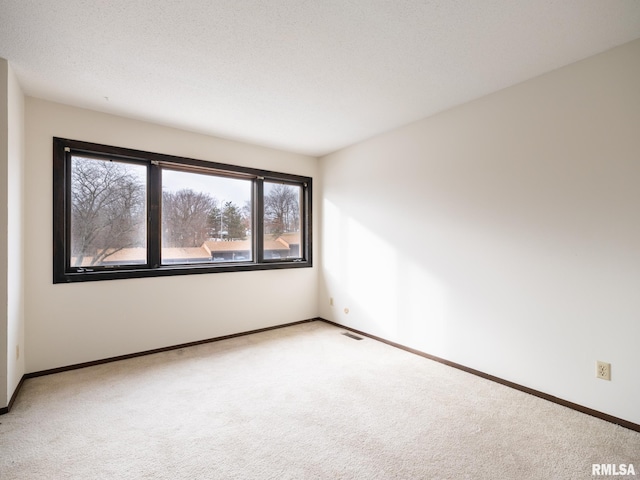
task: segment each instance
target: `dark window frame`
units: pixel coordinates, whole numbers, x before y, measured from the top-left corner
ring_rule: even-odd
[[[262,270],[312,267],[312,178],[303,176],[175,156],[55,137],[53,141],[53,283],[62,283],[165,276]],[[161,172],[163,166],[184,171],[195,171],[222,176],[247,178],[252,180],[252,222],[253,260],[240,262],[162,265],[160,261],[161,247],[161,201],[162,195]],[[72,155],[84,155],[96,158],[115,159],[148,166],[147,177],[147,264],[131,266],[106,266],[86,268],[70,266],[71,210],[71,159]],[[299,259],[265,259],[262,239],[264,239],[264,181],[285,183],[302,187],[302,202],[300,209],[302,224]]]

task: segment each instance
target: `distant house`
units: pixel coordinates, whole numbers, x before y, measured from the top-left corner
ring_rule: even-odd
[[[278,241],[286,244],[289,251],[288,256],[289,257],[297,258],[300,257],[300,232],[287,232],[289,233],[284,233],[278,237]],[[265,245],[265,254],[267,249]]]
[[[209,252],[209,260],[215,262],[234,261],[251,260],[252,258],[251,252],[252,248],[252,243],[250,238],[245,240],[211,240],[207,241],[203,244],[203,248]]]
[[[251,247],[252,249],[252,238],[244,240],[237,240],[223,241],[209,240],[203,244],[203,248],[207,249],[210,253],[212,261],[227,261],[252,260]],[[300,233],[285,233],[274,239],[272,235],[264,235],[264,253],[265,259],[275,259],[298,258],[300,255]]]
[[[167,248],[162,248],[162,264],[173,264],[223,262],[252,261],[252,239],[248,238],[244,240],[207,240],[201,247]],[[274,240],[273,235],[264,235],[264,253],[265,259],[283,259],[300,257],[300,232],[283,233]],[[104,258],[98,265],[102,266],[133,265],[146,264],[146,248],[135,247],[118,250]],[[71,257],[72,265],[79,267],[90,267],[94,257],[84,256],[81,266],[76,263],[78,257]]]
[[[177,248],[163,248],[161,253],[162,255],[162,263],[167,264],[202,263],[211,261],[210,251],[204,246],[199,247]]]
[[[106,256],[103,260],[98,263],[99,266],[134,265],[146,264],[146,248],[137,248],[125,248],[115,251],[111,254]],[[81,263],[79,265],[77,256],[71,256],[71,265],[77,267],[93,267],[94,256],[84,256]]]

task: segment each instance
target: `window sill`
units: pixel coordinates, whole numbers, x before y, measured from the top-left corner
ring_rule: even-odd
[[[133,278],[164,277],[169,276],[249,271],[274,270],[281,269],[304,268],[312,267],[312,261],[303,260],[282,262],[274,261],[268,261],[264,263],[252,263],[218,264],[214,266],[208,264],[204,265],[167,265],[155,268],[108,269],[102,268],[98,270],[78,272],[67,272],[53,279],[53,284],[126,279]]]

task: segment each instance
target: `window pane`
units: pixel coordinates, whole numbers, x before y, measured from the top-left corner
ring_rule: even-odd
[[[264,245],[264,260],[277,259],[294,259],[302,257],[301,238],[302,225],[300,212],[302,201],[302,187],[291,185],[269,182],[264,182],[264,228],[265,232]]]
[[[250,237],[252,181],[166,169],[162,169],[162,264],[202,263],[251,261],[253,257],[252,241]]]
[[[106,160],[93,159],[73,156],[71,160],[71,253],[70,266],[75,267],[86,267],[147,264],[146,246],[147,242],[146,221],[146,166]]]

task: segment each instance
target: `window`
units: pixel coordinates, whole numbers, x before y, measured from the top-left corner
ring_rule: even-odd
[[[296,259],[301,258],[300,245],[300,234],[302,230],[300,211],[301,201],[303,190],[301,186],[296,184],[276,183],[269,181],[264,181],[264,209],[263,216],[264,220],[265,238],[270,240],[265,240],[265,259],[279,259],[283,258]]]
[[[127,263],[135,265],[146,264],[147,231],[146,226],[146,168],[141,165],[77,155],[70,157],[70,266],[76,268],[113,265],[115,259],[127,253]]]
[[[233,261],[249,262],[255,258],[251,237],[252,209],[251,205],[253,183],[250,179],[229,178],[203,173],[195,173],[169,169],[162,169],[162,191],[161,214],[162,222],[161,263],[165,265],[185,263],[203,263]]]
[[[64,139],[54,138],[54,283],[279,268],[311,267],[311,178]]]

